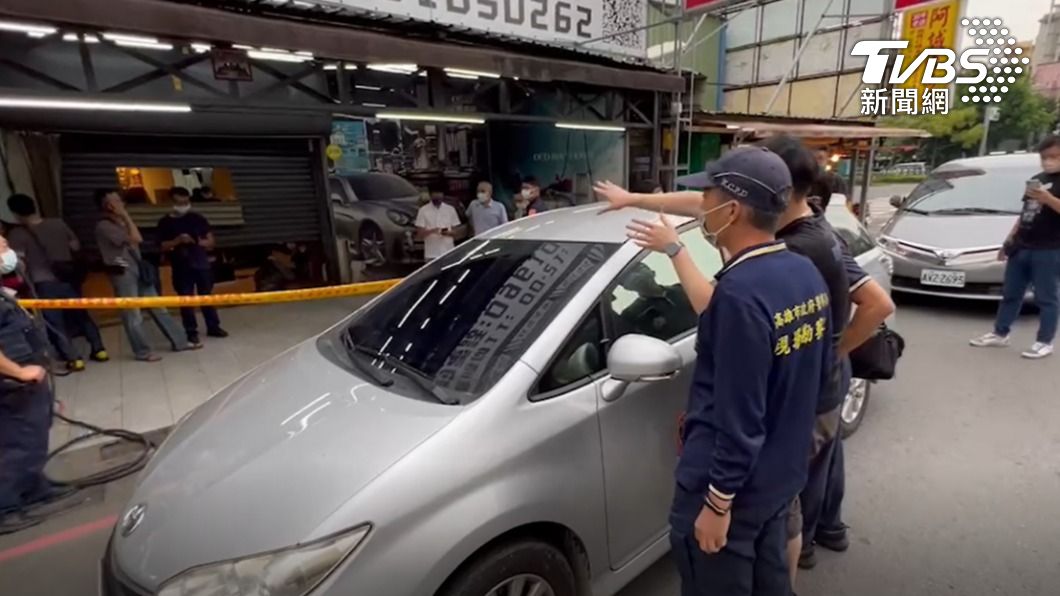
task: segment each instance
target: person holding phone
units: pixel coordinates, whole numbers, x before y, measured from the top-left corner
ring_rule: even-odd
[[[419,209],[415,223],[418,235],[424,242],[424,255],[426,261],[432,261],[454,248],[456,233],[461,224],[459,217],[454,207],[444,202],[442,193],[432,193],[430,201]]]
[[[1040,321],[1036,340],[1028,350],[1021,353],[1024,358],[1033,359],[1045,358],[1053,353],[1058,324],[1058,290],[1060,274],[1060,136],[1050,134],[1039,144],[1038,151],[1041,158],[1042,172],[1027,181],[1024,191],[1023,208],[997,258],[1006,262],[1002,301],[999,307],[993,331],[970,341],[971,345],[977,347],[1005,347],[1009,345],[1011,328],[1019,316],[1027,289],[1033,285]]]

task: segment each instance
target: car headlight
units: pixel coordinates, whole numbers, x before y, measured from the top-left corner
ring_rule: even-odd
[[[981,264],[997,262],[998,260],[997,256],[1002,247],[996,247],[984,250],[977,250],[974,252],[965,253],[948,260],[946,264],[955,265],[962,265]]]
[[[386,212],[388,217],[394,224],[401,226],[405,226],[411,224],[412,220],[410,216],[402,212],[390,210]]]
[[[906,249],[902,247],[898,241],[894,238],[885,235],[878,238],[878,243],[882,249],[888,252],[899,255],[904,255],[907,253]]]
[[[281,550],[249,556],[245,558],[204,565],[182,572],[162,585],[156,596],[212,596],[219,593],[228,596],[304,596],[317,586],[362,542],[369,532],[370,526],[366,525],[312,542]]]

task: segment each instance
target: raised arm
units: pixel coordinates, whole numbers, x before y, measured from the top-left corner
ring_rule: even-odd
[[[604,181],[594,185],[594,190],[599,196],[610,204],[608,210],[614,210],[626,207],[636,207],[678,215],[697,217],[702,214],[702,205],[703,193],[695,191],[685,191],[651,194],[632,193],[608,181]]]

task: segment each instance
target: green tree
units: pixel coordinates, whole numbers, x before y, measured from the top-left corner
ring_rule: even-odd
[[[1009,85],[1009,93],[1002,95],[1002,100],[998,106],[1000,110],[999,121],[991,123],[989,134],[988,145],[991,150],[997,149],[1003,142],[1014,142],[1022,149],[1028,148],[1028,143],[1051,131],[1056,121],[1056,117],[1053,104],[1033,90],[1029,76],[1020,76],[1016,83]],[[987,106],[979,103],[976,107],[981,121]]]
[[[922,140],[917,156],[918,160],[927,162],[933,166],[976,151],[983,134],[982,115],[975,106],[963,106],[951,108],[948,114],[943,114],[891,117],[881,120],[881,125],[904,128],[913,128],[927,131],[932,137]],[[891,144],[898,144],[909,142],[906,140],[896,140]]]

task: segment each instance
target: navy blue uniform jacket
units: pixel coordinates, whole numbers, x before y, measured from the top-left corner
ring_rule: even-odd
[[[815,266],[806,258],[788,251],[781,241],[743,251],[718,274],[714,296],[699,321],[697,358],[684,427],[684,443],[675,478],[686,491],[705,495],[711,490],[726,498],[736,495],[735,505],[782,507],[804,488],[818,398],[830,372],[832,359],[831,322],[828,288]]]

